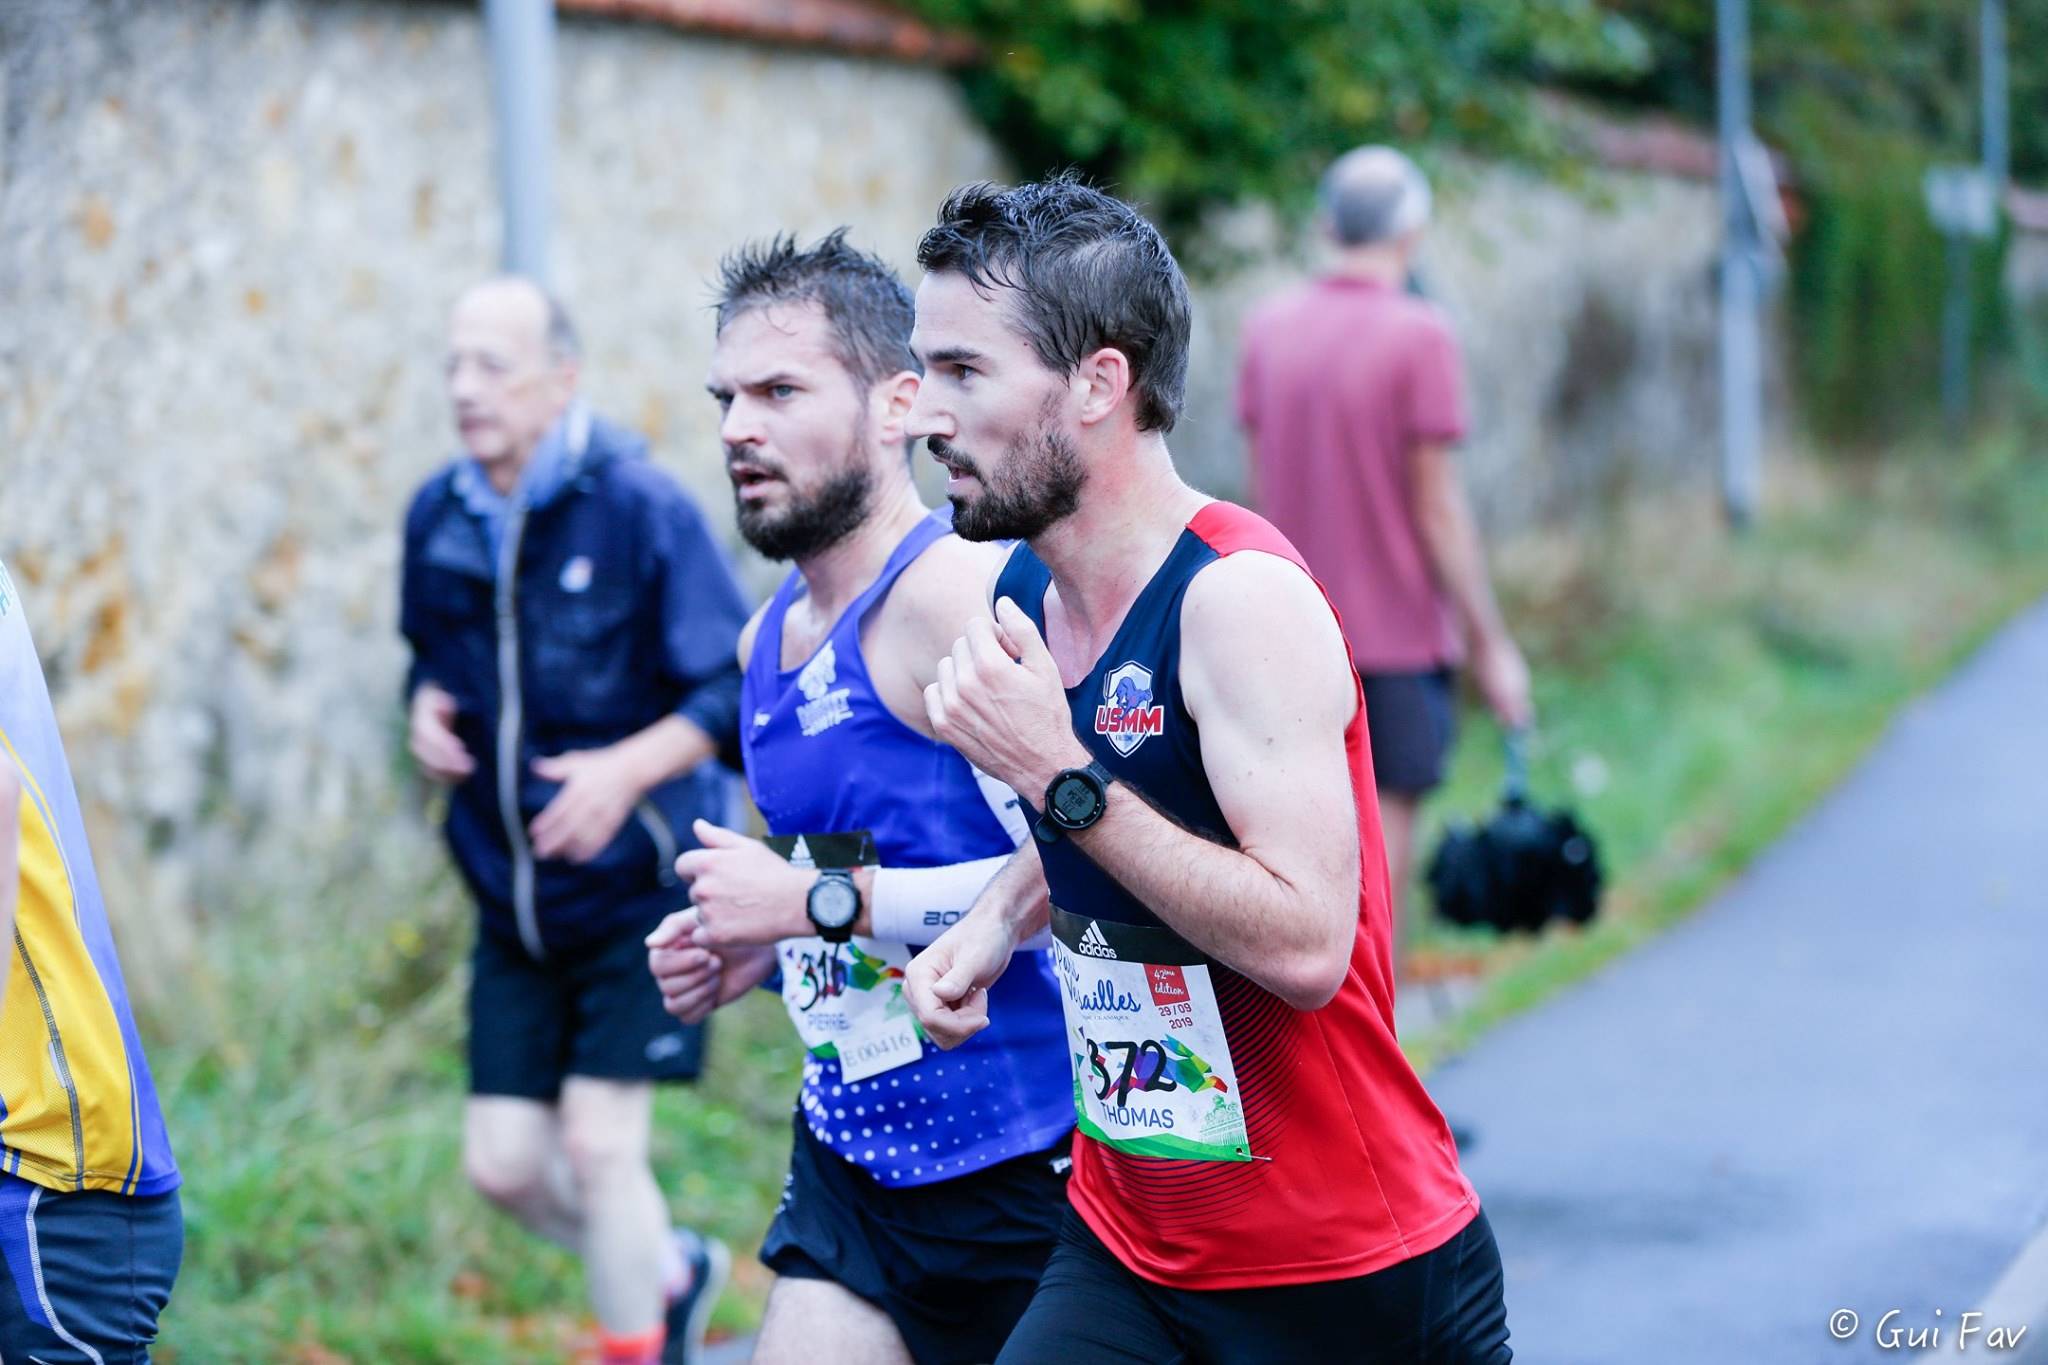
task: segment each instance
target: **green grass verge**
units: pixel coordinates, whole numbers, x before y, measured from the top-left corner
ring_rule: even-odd
[[[187,1257],[159,1356],[173,1362],[526,1362],[571,1359],[588,1343],[579,1266],[569,1255],[527,1236],[468,1191],[460,1171],[464,953],[472,913],[444,874],[422,883],[360,877],[327,885],[304,902],[256,908],[207,932],[200,978],[179,999],[176,1022],[151,1014],[152,1058],[186,1184]],[[720,1016],[711,1039],[712,1082],[664,1090],[657,1103],[655,1163],[677,1218],[725,1237],[743,1258],[759,1243],[788,1159],[789,1111],[801,1064],[778,1002],[762,993]],[[738,1292],[721,1304],[715,1330],[751,1328],[765,1287],[765,1273],[742,1263]],[[339,923],[311,913],[316,901],[349,908]],[[367,904],[353,898],[366,880],[386,894]]]
[[[1476,1006],[1450,1027],[1409,1044],[1424,1066],[1665,927],[1762,848],[1856,761],[1898,706],[1931,683],[2018,606],[2048,591],[2048,466],[2014,437],[1941,462],[1903,461],[1803,480],[1757,535],[1731,542],[1703,506],[1504,551],[1498,573],[1537,673],[1545,741],[1534,765],[1539,795],[1572,797],[1602,839],[1614,890],[1592,929],[1513,943],[1421,925],[1418,951],[1474,957],[1488,975]],[[251,880],[201,927],[192,969],[142,1020],[186,1183],[189,1251],[159,1357],[172,1362],[527,1362],[569,1359],[586,1341],[579,1267],[482,1205],[460,1176],[464,954],[471,912],[431,849],[372,847],[343,831],[307,859],[324,874]],[[740,1267],[714,1326],[739,1331],[754,1325],[767,1279],[751,1259],[781,1186],[800,1057],[776,1001],[761,994],[719,1018],[705,1084],[664,1092],[657,1107],[656,1167],[677,1216],[727,1238]],[[1484,810],[1499,773],[1491,729],[1471,723],[1432,816]]]

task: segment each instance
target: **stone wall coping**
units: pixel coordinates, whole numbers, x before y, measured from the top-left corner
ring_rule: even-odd
[[[666,25],[682,30],[792,45],[827,47],[854,54],[883,57],[907,63],[953,66],[969,65],[982,57],[981,47],[967,35],[933,27],[880,0],[557,0],[558,11],[617,17]]]
[[[1539,97],[1546,110],[1562,124],[1581,152],[1597,164],[1611,170],[1642,173],[1703,182],[1716,181],[1719,170],[1719,143],[1715,133],[1674,116],[1657,113],[1618,113],[1595,106],[1582,97],[1559,90],[1545,90]],[[1789,158],[1775,148],[1769,150],[1780,187],[1789,192],[1796,188],[1797,177]]]
[[[1611,170],[1640,172],[1710,182],[1718,177],[1718,139],[1709,132],[1667,115],[1618,116],[1591,108],[1569,95],[1552,91],[1544,96],[1553,113],[1568,122],[1593,160]],[[2032,234],[2048,234],[2048,189],[2011,185],[2006,192],[2006,209],[2015,229]],[[1799,180],[1790,160],[1781,151],[1770,150],[1780,186],[1789,195],[1796,192]]]

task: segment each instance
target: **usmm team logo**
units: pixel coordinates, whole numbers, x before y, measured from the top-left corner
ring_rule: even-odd
[[[1136,662],[1126,662],[1104,676],[1104,702],[1096,709],[1095,732],[1106,737],[1119,754],[1128,757],[1146,738],[1163,733],[1164,707],[1154,702],[1153,676],[1150,670]]]

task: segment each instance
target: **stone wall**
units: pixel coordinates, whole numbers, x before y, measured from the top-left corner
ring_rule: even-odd
[[[300,834],[356,818],[412,820],[399,809],[395,530],[408,494],[452,449],[439,372],[447,307],[460,287],[492,269],[498,246],[486,58],[476,7],[420,3],[48,3],[7,10],[4,187],[0,192],[0,545],[26,595],[111,882],[147,867],[150,904],[198,909],[294,865]],[[810,236],[843,222],[901,264],[944,191],[1001,165],[943,72],[809,51],[783,51],[615,21],[564,19],[560,36],[557,282],[583,322],[594,402],[640,427],[723,525],[730,521],[703,376],[710,348],[707,278],[730,243],[785,227]]]
[[[0,28],[0,547],[27,595],[114,898],[168,924],[307,869],[336,828],[388,830],[399,861],[429,859],[401,759],[395,614],[396,524],[407,495],[451,448],[438,365],[450,299],[496,260],[497,233],[484,39],[474,6],[358,0],[5,0]],[[840,223],[902,265],[944,191],[1004,166],[941,70],[568,17],[560,35],[557,282],[581,318],[595,403],[649,432],[659,457],[729,526],[710,405],[699,388],[710,344],[706,281],[720,252],[741,238],[786,228],[808,236]],[[1428,272],[1470,347],[1479,426],[1469,461],[1488,518],[1504,527],[1579,509],[1614,488],[1706,470],[1711,440],[1712,196],[1699,185],[1651,177],[1609,178],[1591,199],[1497,169],[1475,168],[1450,180]],[[1249,302],[1296,271],[1270,223],[1252,214],[1243,227],[1269,262],[1200,289],[1192,408],[1174,446],[1194,479],[1221,493],[1242,486],[1229,402],[1236,322]],[[743,570],[757,592],[771,575],[750,559]]]

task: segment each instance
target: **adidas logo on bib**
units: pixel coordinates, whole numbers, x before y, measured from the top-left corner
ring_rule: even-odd
[[[1110,946],[1096,921],[1091,920],[1078,941],[1078,951],[1084,954],[1113,960],[1118,958],[1118,954]]]

